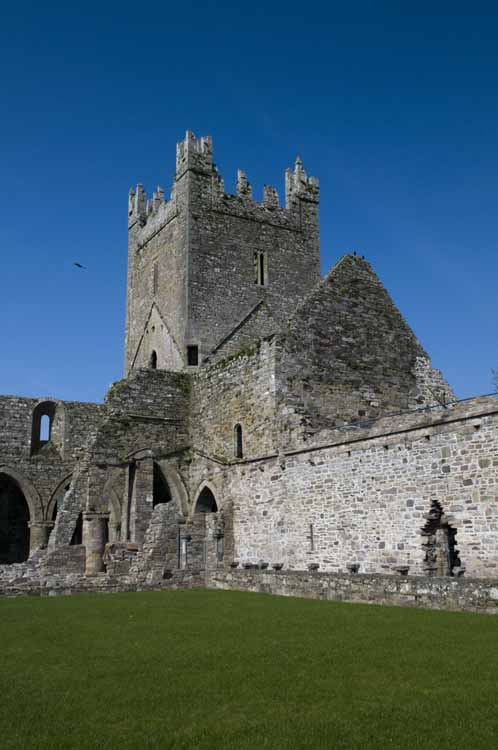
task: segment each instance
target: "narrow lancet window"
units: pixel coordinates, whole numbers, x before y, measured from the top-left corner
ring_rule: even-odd
[[[52,439],[52,429],[57,407],[54,402],[43,402],[36,406],[33,413],[31,449],[31,454],[36,452]]]
[[[157,369],[157,354],[155,350],[153,350],[150,357],[150,365],[151,369]]]
[[[260,286],[267,286],[267,262],[266,253],[262,251],[258,251],[254,253],[254,268],[255,274],[254,279],[254,283]]]
[[[236,424],[234,428],[234,454],[236,458],[243,458],[243,439],[242,428],[240,424]]]
[[[156,261],[153,265],[153,294],[156,295],[158,291],[159,275],[159,271],[158,262]]]
[[[50,418],[47,414],[43,414],[41,418],[40,425],[40,441],[44,442],[48,442],[50,440],[51,426],[51,422]]]

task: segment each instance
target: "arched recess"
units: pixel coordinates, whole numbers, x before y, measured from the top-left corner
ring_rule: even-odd
[[[194,506],[194,514],[216,513],[219,509],[213,488],[207,483],[204,484],[198,493]]]
[[[30,521],[41,521],[44,519],[43,506],[40,496],[33,483],[23,475],[15,469],[5,464],[0,464],[0,474],[5,474],[11,477],[20,487],[27,503],[29,509]]]
[[[160,504],[171,502],[172,498],[171,491],[168,483],[160,466],[157,462],[154,462],[153,467],[153,508]]]
[[[121,468],[117,468],[112,470],[104,485],[102,497],[101,511],[109,512],[108,531],[109,541],[114,542],[122,539],[123,507],[123,501],[125,482],[125,470]]]
[[[33,411],[32,420],[31,453],[36,453],[47,443],[51,441],[54,430],[54,422],[57,410],[57,403],[52,401],[45,401],[37,404]],[[46,432],[43,431],[45,420],[47,425]]]
[[[179,473],[174,466],[166,460],[158,460],[154,462],[160,471],[162,476],[167,484],[171,498],[179,512],[186,517],[188,514],[188,504],[189,506],[188,494],[183,481]]]
[[[0,564],[9,564],[23,562],[29,558],[30,544],[30,533],[29,529],[30,511],[27,500],[19,483],[9,474],[0,472]]]

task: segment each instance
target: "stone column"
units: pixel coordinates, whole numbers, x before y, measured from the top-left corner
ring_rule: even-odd
[[[48,521],[32,521],[28,523],[30,531],[30,555],[37,550],[43,548],[47,547],[50,532],[54,525],[54,522]]]
[[[85,511],[83,514],[83,544],[86,550],[86,560],[85,575],[92,575],[105,571],[105,566],[103,560],[104,551],[107,535],[107,527],[109,516],[108,512]]]

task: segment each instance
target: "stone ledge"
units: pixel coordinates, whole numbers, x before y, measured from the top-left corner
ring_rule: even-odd
[[[385,605],[498,614],[498,579],[467,579],[450,577],[446,578],[381,574],[355,574],[289,570],[232,570],[223,571],[209,571],[207,578],[208,588],[257,592],[276,595]]]

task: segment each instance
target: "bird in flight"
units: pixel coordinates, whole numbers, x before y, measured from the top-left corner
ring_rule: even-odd
[[[75,266],[81,269],[85,269],[86,271],[86,267],[81,264],[78,262],[74,262],[74,266]]]

